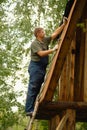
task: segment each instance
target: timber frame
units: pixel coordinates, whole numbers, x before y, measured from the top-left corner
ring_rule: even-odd
[[[49,120],[50,124],[49,130],[75,130],[75,122],[81,121],[83,122],[87,122],[87,0],[74,0],[73,6],[72,7],[68,18],[68,22],[60,38],[59,44],[59,48],[54,57],[48,74],[46,80],[44,84],[43,90],[39,98],[39,107],[35,119],[40,119]],[[55,93],[56,87],[58,91],[58,101],[53,101],[54,91]]]

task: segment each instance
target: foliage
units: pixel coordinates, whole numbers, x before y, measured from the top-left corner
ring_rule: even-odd
[[[6,0],[0,0],[0,4],[4,2],[6,2]]]
[[[19,66],[19,62],[21,62],[22,55],[23,49],[23,44],[22,46],[20,42],[18,45],[18,36],[20,36],[16,34],[17,32],[16,28],[15,27],[13,22],[10,26],[10,23],[8,23],[13,21],[8,21],[6,12],[7,14],[8,12],[6,11],[9,11],[7,7],[8,5],[9,7],[10,3],[2,3],[2,7],[0,10],[0,130],[4,130],[8,128],[9,126],[13,126],[15,124],[13,123],[18,123],[19,119],[19,115],[14,112],[13,109],[14,107],[18,107],[18,112],[21,106],[22,109],[22,105],[18,102],[17,101],[17,97],[22,93],[16,93],[14,92],[14,88],[16,81],[19,78],[16,75],[17,70],[19,70],[22,68]],[[20,112],[19,113],[20,115]]]
[[[87,123],[85,122],[86,123],[78,122],[76,125],[76,130],[86,130],[87,128]]]
[[[35,120],[32,130],[48,130],[48,121],[44,120]]]
[[[46,121],[42,120],[40,123],[40,128],[38,129],[44,130],[48,130],[48,121]]]

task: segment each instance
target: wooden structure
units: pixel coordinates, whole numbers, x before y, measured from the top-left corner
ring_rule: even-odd
[[[49,130],[75,130],[75,122],[78,121],[87,122],[87,10],[87,0],[74,0],[74,3],[72,7],[68,18],[68,22],[61,36],[59,44],[59,48],[54,57],[48,74],[46,80],[44,84],[43,90],[40,96],[39,101],[39,106],[38,111],[36,115],[36,119],[42,119],[49,120],[50,123]],[[56,89],[57,89],[58,97],[58,101],[54,101],[54,94]]]

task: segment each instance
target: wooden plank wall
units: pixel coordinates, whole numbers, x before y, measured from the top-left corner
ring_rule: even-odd
[[[74,95],[74,73],[75,59],[75,45],[76,47],[75,42],[75,36],[72,41],[70,49],[66,59],[65,65],[63,66],[63,70],[61,74],[60,80],[60,84],[59,87],[60,85],[59,94],[59,99],[57,100],[62,101],[60,100],[67,101],[73,101]]]
[[[60,80],[61,80],[60,83],[60,87],[61,87],[59,92],[60,92],[59,100],[62,101],[73,101],[74,97],[74,75],[75,59],[75,44],[76,46],[75,40],[76,40],[74,35],[74,38],[73,38],[69,52],[67,56],[67,58],[64,66],[63,69]],[[66,112],[70,113],[70,115],[66,123],[65,124],[64,128],[62,129],[65,130],[69,130],[67,129],[71,130],[69,129],[74,130],[75,128],[75,110],[69,109],[66,110],[62,112],[62,116],[64,116]]]

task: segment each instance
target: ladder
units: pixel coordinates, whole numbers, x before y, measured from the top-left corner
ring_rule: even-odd
[[[28,122],[27,126],[28,127],[23,130],[32,130],[34,120],[39,106],[39,98],[38,95],[35,103],[34,111]]]

